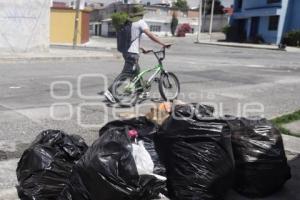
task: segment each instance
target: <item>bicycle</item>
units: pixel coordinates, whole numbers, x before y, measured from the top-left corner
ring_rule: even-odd
[[[168,101],[176,100],[180,92],[180,84],[178,79],[176,75],[171,72],[167,72],[164,68],[163,61],[166,55],[166,47],[163,47],[160,51],[149,50],[147,51],[143,50],[143,54],[153,53],[158,61],[158,63],[155,67],[141,71],[138,75],[134,76],[126,74],[120,75],[118,79],[113,83],[112,94],[118,103],[122,106],[132,106],[136,105],[140,95],[151,90],[152,84],[155,81],[159,83],[159,92],[163,100]],[[146,81],[144,81],[144,76],[151,72],[153,72],[149,79]],[[169,95],[168,91],[174,89],[174,94]]]

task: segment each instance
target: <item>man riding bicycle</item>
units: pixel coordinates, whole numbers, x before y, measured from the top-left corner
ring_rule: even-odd
[[[134,76],[139,73],[140,69],[139,64],[138,66],[139,54],[139,49],[141,49],[143,53],[146,52],[143,48],[140,48],[140,40],[143,33],[144,33],[153,41],[158,44],[159,44],[164,47],[168,48],[172,45],[163,43],[163,42],[150,31],[148,26],[144,20],[143,19],[144,14],[144,10],[143,6],[133,6],[132,11],[129,15],[129,20],[131,28],[130,33],[131,38],[129,48],[125,48],[125,50],[118,50],[122,52],[125,63],[122,71],[120,75],[125,73],[129,75]],[[111,92],[112,92],[112,84],[104,94],[106,98],[106,99],[112,103],[116,103],[116,101]]]

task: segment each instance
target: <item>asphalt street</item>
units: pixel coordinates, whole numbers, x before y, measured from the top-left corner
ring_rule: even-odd
[[[115,119],[118,113],[127,111],[148,110],[152,101],[144,102],[135,108],[125,109],[107,107],[102,96],[97,94],[107,88],[103,77],[107,77],[109,84],[113,79],[121,71],[123,60],[119,57],[114,59],[104,59],[100,61],[64,62],[51,62],[0,64],[0,160],[18,158],[24,149],[40,131],[47,129],[61,129],[71,134],[78,134],[84,137],[89,144],[97,137],[99,128],[109,120]],[[181,85],[181,92],[180,99],[187,102],[200,102],[213,105],[216,109],[216,114],[247,115],[255,115],[262,114],[268,118],[300,109],[300,53],[289,53],[282,51],[225,47],[195,44],[190,40],[180,40],[167,52],[165,63],[166,69],[178,75]],[[156,61],[153,55],[142,55],[140,61],[141,68],[146,68],[154,65]],[[13,187],[15,181],[8,182],[0,168],[0,189]],[[157,96],[158,92],[157,85],[154,86],[151,96]],[[144,42],[144,47],[153,48],[148,42]]]

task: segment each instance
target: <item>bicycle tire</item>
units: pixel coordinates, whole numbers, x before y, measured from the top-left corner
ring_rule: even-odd
[[[160,77],[159,86],[159,91],[163,100],[167,101],[171,101],[177,99],[179,94],[180,94],[180,83],[177,77],[174,73],[170,72],[164,72],[166,73],[162,73]],[[173,98],[168,98],[166,94],[164,89],[165,85],[163,84],[165,84],[164,80],[166,77],[170,77],[174,80],[174,84],[175,83],[177,87],[176,90],[177,90],[176,93]]]
[[[121,84],[127,80],[127,84],[129,78],[131,82],[132,76],[127,74],[122,74],[124,75],[120,75],[114,82],[112,86],[112,94],[113,96],[116,100],[119,105],[123,107],[130,107],[135,106],[138,100],[138,92],[136,91],[133,93],[132,93],[130,98],[126,101],[124,101],[124,99],[122,97],[123,94],[119,94],[117,91],[118,87],[119,89],[119,84]]]

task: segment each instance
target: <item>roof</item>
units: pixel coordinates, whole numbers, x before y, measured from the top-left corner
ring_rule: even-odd
[[[102,20],[102,22],[109,22],[113,20],[111,18],[107,18],[107,19]]]
[[[232,7],[226,7],[228,8],[224,8],[223,10],[226,14],[231,15],[233,14],[234,10]]]
[[[52,5],[53,8],[68,8],[67,4],[64,2],[58,2],[54,1]]]

